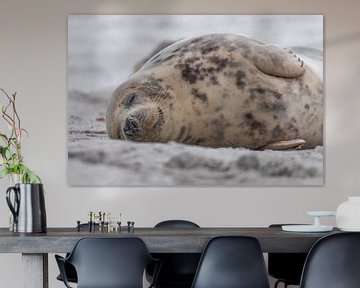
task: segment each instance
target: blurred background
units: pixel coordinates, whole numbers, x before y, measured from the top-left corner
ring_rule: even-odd
[[[323,15],[69,15],[68,20],[68,89],[86,92],[102,91],[114,89],[131,74],[135,65],[161,43],[165,41],[175,41],[191,36],[214,33],[234,33],[253,38],[259,41],[285,47],[299,46],[323,50]]]

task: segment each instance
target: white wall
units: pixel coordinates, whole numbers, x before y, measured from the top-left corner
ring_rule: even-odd
[[[265,226],[277,222],[307,222],[312,220],[305,214],[307,210],[333,210],[349,195],[360,195],[358,185],[360,154],[359,148],[360,98],[359,92],[360,58],[357,54],[360,49],[359,2],[355,0],[341,1],[332,0],[316,1],[270,1],[266,0],[260,1],[145,1],[51,0],[0,0],[0,86],[8,91],[17,91],[20,111],[24,127],[30,131],[30,137],[24,144],[24,153],[27,163],[42,177],[47,192],[46,197],[48,226],[73,226],[78,219],[85,220],[88,210],[105,210],[124,213],[124,220],[130,219],[136,222],[136,226],[151,226],[165,218],[185,218],[196,221],[202,226]],[[88,187],[70,188],[66,182],[67,136],[66,108],[67,98],[67,14],[79,14],[83,13],[96,14],[162,13],[191,14],[195,13],[282,14],[325,14],[326,74],[326,183],[324,187],[293,188],[289,187],[224,188],[220,187],[186,188],[179,187],[149,188],[132,187],[94,188]],[[20,255],[0,254],[0,271],[1,287],[20,287]],[[3,196],[0,206],[0,227],[8,225],[8,209],[5,203],[5,190],[8,184],[4,179],[0,183]],[[54,278],[57,273],[54,258],[50,254],[50,287],[62,287]],[[326,222],[334,224],[334,219]]]

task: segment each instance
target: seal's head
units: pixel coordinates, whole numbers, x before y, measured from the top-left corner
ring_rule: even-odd
[[[168,108],[169,104],[165,105],[171,95],[161,86],[160,81],[150,78],[145,79],[134,79],[127,81],[122,84],[115,90],[107,108],[106,119],[106,126],[108,134],[110,138],[145,142],[165,142],[166,133],[163,131],[167,130],[165,118],[170,112]]]

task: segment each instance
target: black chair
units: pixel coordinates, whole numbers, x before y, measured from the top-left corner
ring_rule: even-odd
[[[310,251],[307,259],[305,265],[301,281],[300,288],[356,288],[360,287],[360,232],[348,232],[329,235],[322,238],[316,242]]]
[[[307,255],[307,253],[268,253],[268,274],[277,280],[275,283],[274,288],[277,288],[280,283],[283,283],[285,288],[289,285],[300,285],[300,281],[302,272]],[[289,225],[287,224],[273,224],[268,227],[273,228],[279,228],[283,225]]]
[[[269,288],[269,285],[266,268],[260,245],[256,238],[245,236],[221,236],[210,239],[202,255],[192,288]]]
[[[166,220],[156,224],[154,227],[157,228],[200,228],[200,226],[193,222],[186,220]]]
[[[157,261],[151,257],[145,244],[141,239],[137,238],[83,238],[78,241],[73,250],[68,257],[64,258],[58,255],[55,256],[60,272],[61,276],[66,287],[70,287],[65,270],[65,263],[70,263],[76,270],[78,283],[76,287],[81,288],[99,287],[104,288],[143,288],[143,274],[146,267],[151,263]],[[154,274],[154,282],[159,268],[157,264]],[[153,282],[150,286],[152,288]]]
[[[68,282],[75,283],[77,283],[77,274],[75,269],[73,265],[67,262],[65,262],[64,265],[64,272],[66,276]],[[58,280],[64,282],[64,281],[62,277],[60,273],[56,278]],[[69,254],[67,254],[66,256],[67,258]]]
[[[192,284],[201,255],[202,254],[192,253],[156,253],[158,254],[151,254],[158,259],[161,259],[162,263],[162,266],[155,284],[155,288],[190,288]],[[167,220],[159,223],[155,225],[155,228],[161,229],[164,228],[200,228],[198,225],[190,221],[184,220]],[[147,270],[147,279],[151,281],[153,274],[153,268],[151,264]]]
[[[65,262],[64,267],[65,265],[65,273],[67,277],[68,282],[75,283],[77,283],[77,274],[75,269],[74,266],[69,263]],[[83,223],[80,225],[81,229],[89,229],[89,224],[87,223]],[[56,279],[63,282],[63,280],[61,276],[61,274],[59,274]],[[98,229],[99,225],[98,223],[95,223],[95,229]],[[66,256],[67,258],[69,255],[69,253],[67,253]]]

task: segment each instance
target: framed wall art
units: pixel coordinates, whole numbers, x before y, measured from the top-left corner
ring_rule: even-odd
[[[293,185],[323,185],[324,149],[323,124],[324,118],[323,59],[323,17],[319,15],[69,15],[68,20],[68,179],[69,185],[156,185],[212,186]]]

